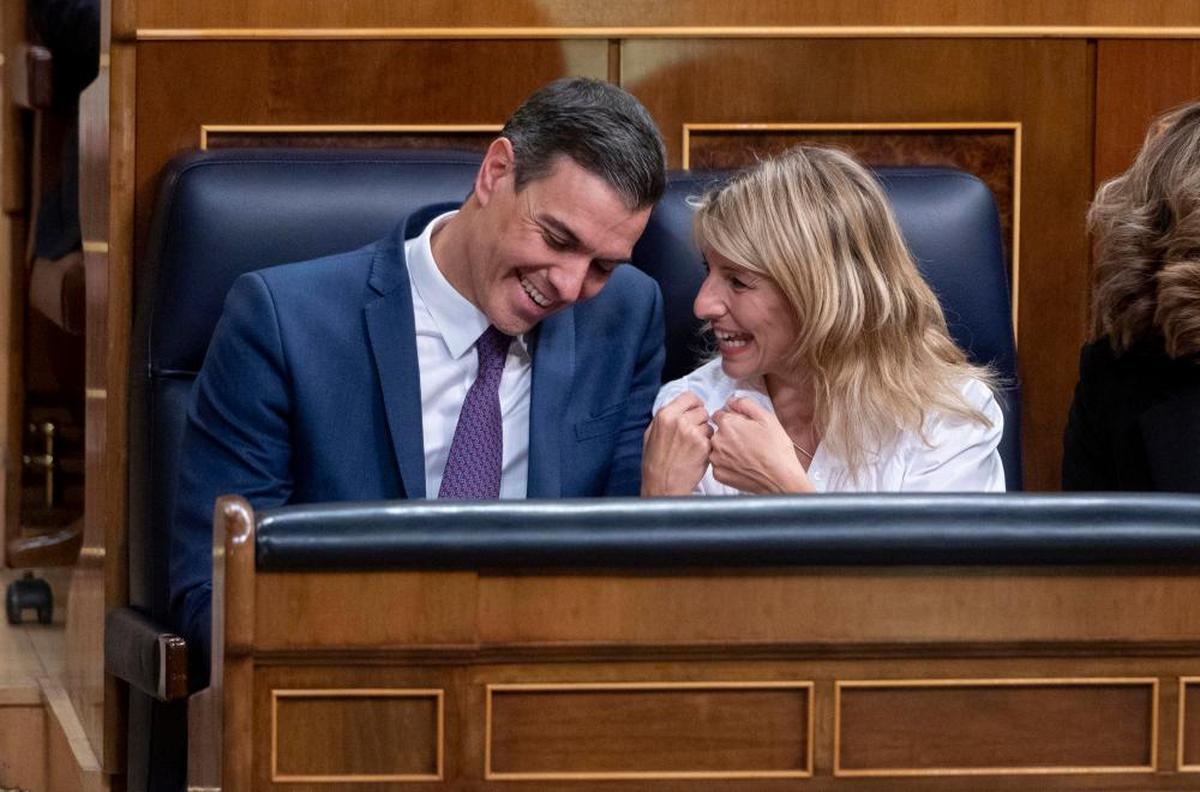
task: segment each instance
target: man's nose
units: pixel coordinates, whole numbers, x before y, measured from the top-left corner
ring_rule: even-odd
[[[590,267],[590,259],[581,256],[579,260],[574,260],[552,269],[548,274],[548,278],[555,290],[557,299],[564,302],[573,303],[580,300]]]
[[[711,274],[705,278],[695,299],[693,308],[695,317],[706,320],[711,320],[722,316],[726,311],[726,307],[717,287],[713,281]]]

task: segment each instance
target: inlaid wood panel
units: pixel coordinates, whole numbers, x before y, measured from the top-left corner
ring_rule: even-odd
[[[200,138],[200,149],[246,147],[363,148],[448,149],[478,151],[482,153],[501,130],[502,125],[455,126],[413,125],[403,127],[383,126],[284,126],[280,125],[246,126],[202,126]]]
[[[927,775],[1152,772],[1156,765],[1157,681],[1153,679],[1127,680],[1084,679],[1080,680],[1016,680],[876,682],[846,682],[837,684],[835,775],[884,776]]]
[[[582,3],[577,0],[489,0],[452,4],[415,0],[352,0],[336,3],[319,0],[262,0],[252,3],[230,0],[190,3],[185,0],[140,0],[134,13],[122,15],[122,28],[301,27],[444,27],[448,28],[650,26],[883,26],[887,27],[938,26],[1149,26],[1154,25],[1197,26],[1194,7],[1186,0],[1149,3],[1072,1],[1047,3],[1030,0],[976,0],[966,3],[949,0],[861,0],[852,4],[835,0],[744,0],[734,3],[723,0],[690,0],[673,3],[658,3],[647,0],[616,0],[604,3]]]
[[[224,42],[140,44],[137,53],[137,250],[145,236],[159,172],[172,155],[197,147],[203,125],[434,125],[501,124],[528,94],[548,81],[567,74],[606,77],[608,68],[607,44],[602,41],[557,42],[551,41],[392,41],[318,42]]]
[[[1200,41],[1152,41],[1115,40],[1097,42],[1095,185],[1122,172],[1129,166],[1140,147],[1153,118],[1168,109],[1185,102],[1200,99]]]
[[[623,44],[622,82],[647,105],[663,128],[672,164],[681,165],[682,126],[703,123],[895,123],[1014,122],[1022,125],[1019,336],[1019,359],[1023,390],[1023,440],[1026,488],[1055,489],[1059,485],[1062,430],[1075,381],[1078,352],[1084,338],[1088,252],[1083,215],[1091,189],[1091,105],[1092,59],[1086,42],[1041,40],[763,40],[749,41],[695,41],[635,40]]]
[[[393,789],[400,785],[427,785],[441,777],[451,781],[461,770],[458,749],[463,722],[461,691],[456,691],[457,672],[440,665],[403,669],[378,663],[319,663],[315,664],[257,666],[244,678],[253,684],[246,692],[253,713],[245,734],[235,728],[230,736],[249,753],[252,772],[240,789],[317,790],[342,789],[361,782],[364,789]],[[477,719],[482,734],[483,710],[480,706]],[[482,760],[474,772],[482,773]],[[228,785],[228,762],[224,779]]]
[[[1178,756],[1177,763],[1181,772],[1200,772],[1200,677],[1181,677],[1179,684]]]
[[[869,166],[927,166],[950,167],[970,173],[986,183],[996,202],[1011,275],[1013,271],[1012,253],[1019,205],[1017,172],[1020,164],[1020,127],[1016,124],[977,125],[964,127],[956,124],[912,125],[865,124],[838,126],[770,124],[756,127],[747,125],[685,125],[682,149],[683,167],[690,169],[735,169],[751,165],[760,158],[777,154],[797,145],[824,146],[848,151]]]
[[[439,780],[442,775],[444,749],[443,730],[443,691],[392,688],[314,690],[272,690],[272,782],[386,782]]]
[[[690,683],[612,682],[608,683],[488,685],[486,777],[496,780],[563,780],[797,778],[812,774],[812,684],[800,682],[696,682]]]

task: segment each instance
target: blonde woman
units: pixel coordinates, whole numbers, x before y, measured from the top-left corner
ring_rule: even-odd
[[[693,305],[696,315],[708,323],[719,354],[708,364],[660,389],[645,440],[643,495],[889,491],[1004,491],[1004,474],[998,451],[1003,419],[990,387],[990,371],[971,365],[949,337],[939,303],[914,266],[880,186],[864,167],[843,152],[802,146],[757,164],[701,198],[696,209],[695,234],[709,271]]]
[[[1083,349],[1078,382],[1065,436],[1063,486],[1069,490],[1143,490],[1200,492],[1200,101],[1173,110],[1156,120],[1130,170],[1100,186],[1087,219],[1095,240],[1096,284],[1094,295],[1095,339]]]

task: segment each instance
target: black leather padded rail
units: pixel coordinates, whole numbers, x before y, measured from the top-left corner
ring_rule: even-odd
[[[256,560],[261,571],[383,569],[691,568],[743,566],[840,565],[995,565],[1200,564],[1200,497],[1176,495],[963,495],[848,495],[467,503],[397,502],[285,507],[261,512],[257,517]]]

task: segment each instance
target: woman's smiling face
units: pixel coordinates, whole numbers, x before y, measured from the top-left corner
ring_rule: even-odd
[[[772,280],[741,267],[710,247],[705,247],[704,252],[708,273],[694,302],[694,312],[697,317],[710,323],[717,342],[725,374],[734,379],[742,379],[769,374],[791,379],[789,359],[794,349],[797,331],[791,310],[781,290]]]

